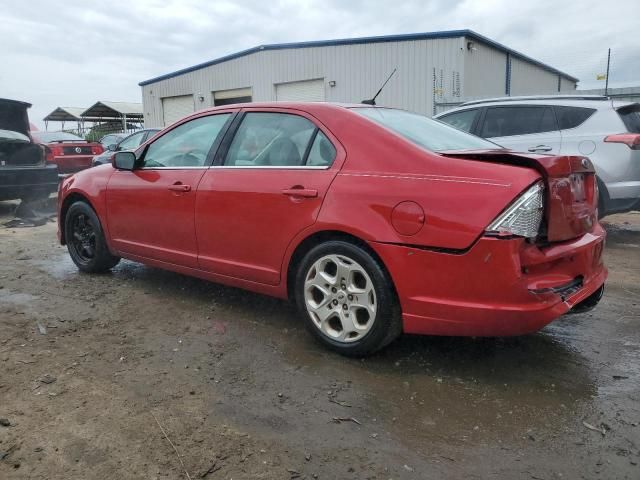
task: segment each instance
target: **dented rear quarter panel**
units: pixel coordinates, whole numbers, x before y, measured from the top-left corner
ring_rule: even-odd
[[[533,168],[446,157],[423,149],[352,111],[350,114],[323,118],[321,114],[316,114],[326,126],[338,135],[347,152],[346,162],[332,184],[324,202],[315,229],[343,229],[368,241],[373,241],[460,250],[468,248],[482,235],[485,229],[511,202],[516,196],[541,177]],[[395,230],[391,222],[392,211],[400,202],[414,202],[421,206],[425,214],[424,225],[414,235],[404,235]]]

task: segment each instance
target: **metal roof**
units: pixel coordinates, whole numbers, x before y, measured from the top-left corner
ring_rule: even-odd
[[[393,35],[314,41],[274,44],[261,45],[189,67],[140,82],[139,86],[144,86],[191,72],[261,51],[347,45],[382,43],[449,38],[465,37],[485,44],[523,60],[536,65],[546,70],[564,77],[577,83],[578,79],[572,76],[527,56],[489,38],[468,29],[432,32]]]
[[[143,108],[141,103],[122,102],[98,101],[92,106],[85,110],[81,114],[82,117],[103,118],[120,118],[124,115],[131,119],[139,118],[143,118]]]
[[[58,107],[46,116],[43,120],[46,121],[82,121],[83,119],[80,115],[87,109],[80,107]]]

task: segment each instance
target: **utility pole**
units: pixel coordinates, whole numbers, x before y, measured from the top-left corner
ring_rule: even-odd
[[[607,65],[605,81],[605,91],[604,95],[607,96],[608,94],[609,73],[610,67],[610,58],[611,50],[609,47],[608,52]]]

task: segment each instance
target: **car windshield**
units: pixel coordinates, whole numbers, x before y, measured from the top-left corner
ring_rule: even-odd
[[[84,140],[78,136],[65,132],[32,132],[32,134],[38,141],[42,143],[61,142],[65,141],[84,142]]]
[[[395,132],[410,141],[428,150],[435,152],[453,150],[488,149],[502,148],[496,144],[457,129],[441,122],[430,119],[424,116],[394,109],[367,107],[356,107],[354,111],[374,121]]]

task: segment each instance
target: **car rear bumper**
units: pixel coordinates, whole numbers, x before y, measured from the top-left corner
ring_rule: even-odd
[[[58,171],[56,165],[48,165],[44,166],[24,167],[0,167],[0,200],[4,200],[24,198],[35,198],[49,195],[57,190],[58,186]]]
[[[502,239],[483,237],[470,249],[463,253],[451,253],[389,244],[371,243],[389,270],[397,290],[403,313],[404,333],[462,336],[512,336],[535,332],[588,298],[602,287],[608,274],[602,260],[605,232],[599,225],[593,231],[577,239],[541,249],[520,239]]]
[[[60,172],[64,174],[74,173],[88,168],[92,166],[93,155],[67,155],[54,157],[52,162],[56,164]]]

